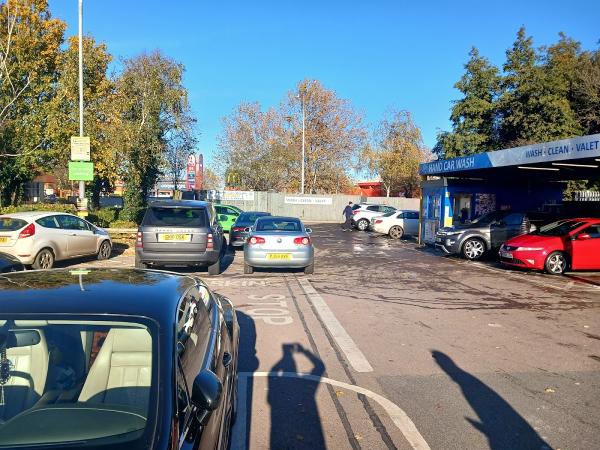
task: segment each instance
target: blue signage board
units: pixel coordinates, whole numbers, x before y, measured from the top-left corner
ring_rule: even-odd
[[[600,134],[586,136],[507,149],[441,160],[420,164],[419,173],[423,175],[440,175],[455,172],[496,167],[503,167],[527,164],[553,162],[595,157],[600,157]]]

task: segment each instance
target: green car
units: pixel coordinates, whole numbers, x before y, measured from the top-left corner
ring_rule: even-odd
[[[229,233],[233,224],[236,220],[239,215],[244,211],[234,206],[218,204],[214,205],[218,217],[218,221],[222,228],[224,232]]]

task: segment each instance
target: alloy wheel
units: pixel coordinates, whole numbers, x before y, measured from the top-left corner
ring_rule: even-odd
[[[47,251],[43,251],[39,258],[39,267],[42,269],[48,269],[52,267],[53,261],[51,260],[53,260],[52,256],[50,252],[46,250]]]
[[[365,231],[368,227],[368,221],[364,220],[366,219],[360,219],[357,224],[357,228],[361,231]]]
[[[105,240],[101,245],[99,252],[99,259],[108,259],[110,256],[111,251],[111,247],[109,243]]]
[[[556,274],[560,274],[564,272],[566,268],[566,260],[564,256],[559,253],[550,256],[548,260],[548,269],[551,273]]]
[[[466,241],[464,251],[465,255],[470,259],[477,259],[482,256],[484,252],[484,248],[482,242],[473,238],[472,240]]]

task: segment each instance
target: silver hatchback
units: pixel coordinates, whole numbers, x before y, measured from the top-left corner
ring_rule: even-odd
[[[247,229],[248,235],[244,249],[244,274],[252,274],[255,268],[303,268],[305,274],[312,274],[314,270],[314,250],[310,236],[311,230],[305,227],[298,218],[286,217],[267,216],[258,218],[253,226]]]

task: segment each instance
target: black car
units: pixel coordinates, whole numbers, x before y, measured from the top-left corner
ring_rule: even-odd
[[[12,255],[6,253],[0,252],[0,273],[5,273],[21,271],[25,270],[24,265],[17,258]]]
[[[230,240],[229,242],[231,246],[243,246],[249,233],[245,230],[253,225],[259,217],[270,216],[271,214],[267,212],[250,211],[241,213],[232,226],[230,233]]]
[[[229,300],[211,292],[201,280],[190,276],[158,271],[129,269],[58,269],[7,274],[0,277],[0,385],[4,396],[0,408],[0,447],[5,448],[80,448],[132,450],[194,448],[227,449],[235,409],[239,330],[233,306]]]
[[[533,231],[535,227],[526,213],[509,211],[498,211],[483,215],[469,223],[440,228],[436,234],[435,241],[436,247],[441,248],[446,254],[461,254],[466,258],[472,260],[480,259],[487,251],[499,248],[507,240],[516,236]]]

